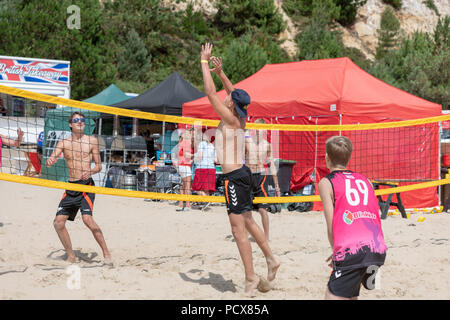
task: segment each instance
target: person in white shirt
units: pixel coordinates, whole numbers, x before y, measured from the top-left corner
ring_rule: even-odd
[[[215,173],[216,175],[215,163],[217,162],[217,158],[216,151],[214,145],[210,141],[210,137],[206,134],[202,134],[202,140],[198,146],[197,151],[194,155],[194,162],[196,166],[192,188],[192,190],[197,192],[199,195],[206,196],[215,191]]]

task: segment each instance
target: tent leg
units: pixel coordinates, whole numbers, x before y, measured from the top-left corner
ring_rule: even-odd
[[[102,127],[102,118],[99,119],[98,128],[98,135],[101,135]]]
[[[165,149],[165,121],[163,121],[162,126],[162,150],[160,151],[164,151]]]

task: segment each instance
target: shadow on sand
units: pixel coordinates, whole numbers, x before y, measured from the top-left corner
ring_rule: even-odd
[[[232,280],[225,280],[222,275],[209,272],[208,274],[208,278],[202,276],[202,277],[198,279],[194,279],[190,277],[185,273],[179,273],[180,277],[185,281],[201,284],[199,285],[209,285],[215,289],[223,293],[228,291],[233,293],[237,292],[236,287]],[[199,274],[203,273],[203,270],[193,269],[188,271],[188,273]]]

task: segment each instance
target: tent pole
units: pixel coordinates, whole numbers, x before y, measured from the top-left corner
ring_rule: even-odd
[[[98,125],[98,135],[101,135],[102,127],[102,118],[100,117]]]
[[[165,121],[163,121],[162,126],[162,150],[160,151],[164,151],[165,149]]]

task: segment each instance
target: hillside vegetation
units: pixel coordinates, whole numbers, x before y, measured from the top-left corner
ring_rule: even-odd
[[[202,10],[197,1],[130,0],[126,1],[70,0],[0,0],[0,55],[47,58],[71,61],[71,83],[73,99],[83,99],[91,96],[113,83],[126,92],[141,93],[163,80],[175,70],[198,89],[203,90],[199,61],[200,45],[210,40],[215,45],[214,54],[222,56],[224,68],[233,83],[243,80],[257,71],[266,64],[347,56],[367,72],[392,85],[423,98],[450,107],[450,16],[441,16],[433,32],[418,31],[404,36],[395,12],[401,7],[401,0],[386,1],[377,32],[377,46],[372,59],[359,49],[344,45],[342,28],[351,30],[359,10],[368,0],[245,0],[240,1],[226,0],[209,2],[208,10]],[[73,4],[80,8],[80,29],[70,29],[67,24],[71,14],[66,9]],[[285,34],[289,31],[296,50],[287,50]],[[427,0],[428,5],[433,8],[433,0]],[[221,84],[217,81],[216,86],[221,90]]]

